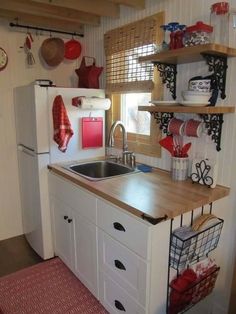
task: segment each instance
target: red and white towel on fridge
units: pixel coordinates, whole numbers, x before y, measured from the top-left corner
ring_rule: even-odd
[[[69,120],[63,100],[61,95],[57,95],[54,100],[52,109],[53,117],[54,135],[53,139],[58,145],[58,149],[63,152],[65,152],[70,139],[73,135],[73,131],[71,127],[71,124]]]

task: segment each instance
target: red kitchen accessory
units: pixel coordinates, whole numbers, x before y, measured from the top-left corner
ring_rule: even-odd
[[[187,157],[189,155],[187,154],[189,150],[191,147],[191,142],[190,142],[186,144],[182,147],[182,155],[183,157]]]
[[[184,45],[187,46],[192,46],[196,45],[207,44],[211,42],[211,35],[213,31],[213,27],[211,25],[205,24],[201,21],[199,21],[194,25],[190,26],[186,28],[186,31],[184,37]]]
[[[201,137],[202,134],[204,130],[204,125],[201,121],[192,119],[189,120],[185,122],[184,131],[184,135],[190,137]]]
[[[103,67],[97,67],[95,64],[95,58],[86,56],[85,55],[82,59],[80,66],[80,68],[75,70],[75,71],[79,78],[78,87],[81,88],[93,88],[98,89],[99,87],[99,77],[103,70]],[[85,58],[89,58],[94,60],[93,61],[92,65],[88,66],[86,64]]]
[[[80,42],[74,39],[71,39],[65,43],[65,53],[64,57],[67,59],[72,60],[79,58],[79,57],[81,53],[82,48]]]
[[[159,141],[159,144],[164,148],[169,151],[172,156],[173,156],[174,152],[173,136],[172,138],[172,136],[168,136],[164,138]]]
[[[102,147],[103,145],[103,118],[101,117],[91,117],[87,118],[82,118],[82,148],[95,148]]]
[[[229,38],[231,33],[233,29],[231,31],[231,27],[233,27],[233,21],[231,21],[231,18],[229,10],[229,3],[227,2],[220,2],[213,4],[211,7],[210,22],[213,27],[213,31],[212,42],[214,43],[221,44],[227,46],[229,46]]]
[[[33,55],[31,51],[32,46],[33,38],[31,34],[31,33],[28,32],[25,40],[24,47],[23,47],[25,51],[26,55],[26,61],[28,66],[31,66],[35,64],[35,60]]]
[[[173,118],[169,121],[168,128],[168,132],[174,135],[183,135],[183,133],[184,121],[180,119],[174,118]]]
[[[70,139],[73,135],[73,130],[71,129],[71,125],[69,119],[67,115],[66,109],[61,95],[57,95],[54,100],[52,109],[53,117],[54,135],[53,139],[58,145],[58,149],[63,152],[65,152],[67,148],[68,143]]]

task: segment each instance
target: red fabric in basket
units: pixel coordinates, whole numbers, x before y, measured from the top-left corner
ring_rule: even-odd
[[[193,297],[194,289],[188,293],[185,293],[185,291],[192,287],[197,280],[197,276],[195,272],[191,269],[186,269],[182,274],[171,282],[171,288],[172,288],[170,296],[170,301],[169,314],[176,314],[185,308],[191,301]]]

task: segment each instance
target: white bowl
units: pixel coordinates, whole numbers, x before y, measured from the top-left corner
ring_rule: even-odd
[[[205,92],[189,91],[183,91],[182,94],[183,99],[186,101],[200,102],[204,102],[204,103],[208,102],[211,96],[211,92]]]
[[[208,92],[210,91],[211,84],[211,80],[209,79],[204,79],[200,80],[190,80],[189,83],[189,90],[191,91]]]

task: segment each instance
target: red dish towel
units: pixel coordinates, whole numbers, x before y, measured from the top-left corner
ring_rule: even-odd
[[[53,116],[54,136],[54,140],[58,145],[58,149],[63,152],[65,152],[67,148],[68,143],[70,139],[73,135],[73,131],[68,117],[67,114],[65,106],[61,95],[57,95],[54,100],[52,110]]]

